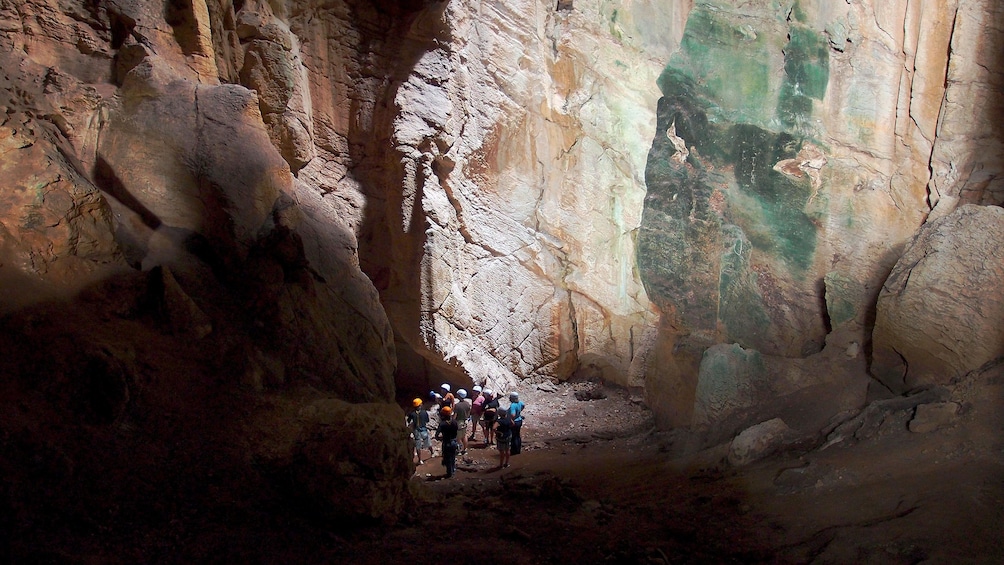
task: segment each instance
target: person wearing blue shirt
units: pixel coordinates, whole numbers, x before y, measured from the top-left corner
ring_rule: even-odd
[[[519,395],[515,392],[510,392],[509,397],[510,405],[507,411],[512,421],[512,435],[510,453],[513,455],[519,454],[521,450],[521,428],[523,421],[522,413],[526,404],[519,400]]]

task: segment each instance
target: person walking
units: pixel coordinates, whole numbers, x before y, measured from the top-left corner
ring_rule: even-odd
[[[406,416],[406,424],[411,429],[411,433],[414,443],[413,461],[416,454],[418,458],[418,465],[424,464],[422,457],[422,449],[428,449],[430,457],[432,457],[432,447],[428,427],[430,416],[423,403],[420,398],[415,398],[412,403],[412,410]]]
[[[526,404],[520,401],[518,393],[514,392],[510,392],[509,397],[510,404],[507,411],[512,421],[511,455],[515,455],[521,453],[521,429],[523,422],[523,417],[522,413]]]
[[[458,449],[457,435],[458,431],[458,427],[456,422],[452,416],[452,408],[448,406],[444,406],[440,411],[440,423],[435,437],[441,441],[442,457],[443,464],[446,469],[446,477],[449,478],[453,476],[456,470],[456,457]]]
[[[472,390],[475,393],[472,401],[471,416],[471,428],[469,440],[475,440],[480,424],[482,416],[484,410],[483,406],[485,398],[482,392],[482,387],[475,385]]]

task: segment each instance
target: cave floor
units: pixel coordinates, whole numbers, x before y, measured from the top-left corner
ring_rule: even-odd
[[[512,458],[510,468],[498,469],[497,451],[472,442],[454,477],[448,479],[438,457],[417,467],[414,483],[423,504],[396,527],[360,530],[344,541],[346,554],[357,562],[385,563],[389,550],[398,562],[438,562],[446,550],[460,563],[481,561],[475,557],[491,550],[507,561],[543,563],[1004,563],[1004,455],[1001,420],[994,410],[1004,396],[1002,385],[983,387],[951,426],[923,434],[907,431],[908,414],[891,413],[871,438],[791,451],[737,469],[724,463],[723,446],[686,456],[672,456],[675,434],[652,431],[644,410],[614,389],[604,399],[575,402],[570,384],[555,393],[531,394],[524,432],[524,452]]]
[[[74,510],[75,500],[52,500],[60,514],[23,513],[49,520],[23,524],[11,536],[9,517],[0,515],[0,542],[6,532],[17,563],[417,563],[483,563],[494,560],[516,563],[760,563],[873,564],[1004,563],[1004,404],[1004,368],[991,381],[954,386],[953,395],[963,409],[945,427],[921,434],[907,430],[912,410],[891,411],[875,422],[871,433],[832,444],[814,441],[739,468],[726,464],[727,445],[696,452],[681,447],[688,437],[678,431],[655,431],[650,413],[622,390],[598,388],[594,383],[565,383],[548,390],[520,391],[527,405],[523,453],[512,457],[510,468],[498,469],[497,451],[472,442],[454,477],[447,479],[439,457],[417,467],[410,485],[415,501],[396,523],[383,525],[333,524],[328,517],[313,517],[310,503],[271,494],[265,484],[203,477],[157,497],[131,496],[108,520],[83,523],[73,516],[100,517],[99,509]],[[163,473],[185,477],[171,468]]]

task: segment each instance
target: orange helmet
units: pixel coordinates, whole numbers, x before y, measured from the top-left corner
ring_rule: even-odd
[[[419,398],[415,398],[412,402],[414,408],[415,407],[416,408],[422,405],[423,401]]]
[[[449,416],[448,415],[452,414],[452,408],[449,406],[443,406],[441,410],[441,414],[445,415]]]

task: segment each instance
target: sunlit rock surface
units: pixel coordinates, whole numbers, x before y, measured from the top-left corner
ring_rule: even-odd
[[[627,385],[629,368],[654,317],[634,263],[635,240],[643,209],[645,156],[653,133],[657,73],[676,41],[672,31],[683,18],[682,10],[655,3],[580,2],[569,12],[539,2],[453,3],[418,20],[404,41],[426,41],[428,50],[411,61],[415,69],[392,87],[383,103],[399,109],[389,126],[397,170],[370,172],[393,189],[368,202],[359,252],[364,269],[375,279],[404,349],[415,351],[422,362],[402,365],[401,373],[427,372],[426,363],[447,374],[501,387],[532,377],[570,378],[580,367],[590,367],[612,381]],[[669,34],[651,18],[670,23]]]

